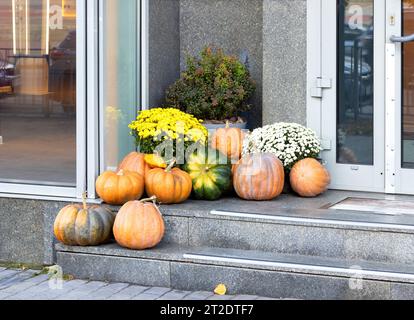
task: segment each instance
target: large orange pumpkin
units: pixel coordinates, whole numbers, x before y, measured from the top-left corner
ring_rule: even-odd
[[[212,148],[216,149],[228,156],[228,158],[234,161],[238,161],[241,157],[243,145],[243,141],[245,136],[244,132],[238,128],[231,128],[228,121],[225,128],[217,129],[212,138],[211,144]]]
[[[108,242],[112,236],[112,230],[115,218],[115,214],[108,209],[101,206],[86,206],[85,195],[83,205],[68,205],[61,210],[55,220],[54,225],[54,233],[57,239],[62,243],[68,245],[90,246],[94,246]]]
[[[117,171],[119,172],[120,170],[136,172],[140,174],[141,176],[145,177],[145,175],[150,168],[148,164],[145,161],[145,154],[140,153],[136,152],[132,152],[126,156],[119,165]]]
[[[315,159],[308,158],[300,161],[294,165],[291,171],[290,176],[290,180],[292,188],[298,194],[303,197],[315,197],[325,192],[330,184],[330,177],[329,173],[325,167],[321,163]]]
[[[167,204],[176,204],[184,202],[190,197],[192,190],[192,179],[188,173],[178,168],[171,168],[175,163],[171,163],[166,169],[158,168],[153,169],[148,172],[145,178],[146,191],[149,197],[155,196],[160,203]]]
[[[143,250],[155,247],[157,245],[161,242],[165,232],[165,225],[161,214],[155,204],[147,201],[155,199],[156,198],[139,201],[132,201],[125,204],[120,210],[116,218],[113,229],[114,236],[118,244],[124,247],[137,250]]]
[[[129,201],[140,199],[144,193],[145,183],[145,178],[136,172],[121,170],[117,173],[109,171],[103,173],[96,181],[96,191],[103,201],[109,204],[116,205],[122,205]]]
[[[283,165],[279,159],[274,155],[269,153],[257,153],[244,156],[233,168],[233,182],[236,193],[243,199],[260,201],[267,200],[271,200],[279,196],[283,192],[285,175]]]

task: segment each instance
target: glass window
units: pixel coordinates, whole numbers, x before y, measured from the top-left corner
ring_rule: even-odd
[[[337,162],[345,164],[373,165],[374,143],[374,98],[373,94],[374,76],[374,56],[373,52],[374,18],[374,0],[338,0],[338,91],[337,114]]]
[[[102,85],[101,89],[104,120],[104,170],[115,169],[122,158],[135,149],[134,139],[129,134],[128,124],[137,117],[137,110],[139,103],[139,53],[139,1],[133,0],[104,0],[101,10],[103,24],[101,30],[102,47],[101,47],[103,59],[102,64]]]
[[[76,186],[76,1],[69,1],[73,15],[63,17],[62,10],[63,0],[0,0],[0,24],[1,28],[0,39],[0,182],[6,182],[63,186]]]

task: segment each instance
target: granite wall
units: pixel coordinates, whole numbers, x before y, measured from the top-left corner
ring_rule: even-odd
[[[257,84],[257,91],[252,101],[254,108],[249,114],[250,128],[279,121],[293,121],[306,125],[306,0],[152,0],[150,8],[150,99],[151,105],[158,105],[164,101],[165,89],[178,78],[180,70],[184,69],[186,54],[196,55],[205,45],[214,45],[224,48],[228,54],[240,55],[243,50],[248,50],[249,62],[252,75]]]
[[[181,50],[181,70],[185,65],[185,57],[187,54],[196,55],[207,45],[214,45],[223,48],[226,53],[239,56],[243,50],[247,50],[249,57],[249,62],[251,74],[257,84],[257,90],[255,96],[252,101],[254,108],[249,114],[249,124],[253,127],[260,126],[262,119],[262,89],[263,67],[262,25],[263,17],[262,0],[180,0],[180,28]]]
[[[59,210],[67,204],[58,202],[46,201],[0,198],[0,261],[26,263],[40,265],[50,265],[55,261],[54,254],[54,247],[53,224]]]
[[[295,122],[306,125],[306,111],[307,47],[307,37],[306,0],[263,0],[263,93],[263,120],[264,124],[269,124],[280,121],[291,122]]]

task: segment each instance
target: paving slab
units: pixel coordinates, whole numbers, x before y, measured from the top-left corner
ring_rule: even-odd
[[[24,291],[29,288],[37,285],[41,283],[49,280],[49,276],[47,275],[39,275],[25,280],[19,283],[13,285],[7,288],[0,291],[2,293],[8,293],[13,294]]]
[[[108,300],[127,300],[131,299],[136,296],[149,289],[149,287],[138,286],[136,285],[131,285],[113,295],[108,298]]]
[[[182,300],[205,300],[210,297],[214,295],[214,293],[206,291],[195,291],[197,292],[193,292],[189,295],[183,298],[185,299]]]
[[[168,292],[172,291],[172,289],[171,288],[159,287],[153,287],[151,288],[144,293],[147,294],[154,295],[158,295],[160,296],[166,294]]]
[[[69,293],[61,296],[56,299],[58,300],[79,300],[86,299],[90,294],[99,289],[108,285],[108,283],[99,281],[92,281],[81,285],[75,289],[70,291]]]
[[[87,300],[105,300],[114,295],[118,293],[130,285],[126,283],[113,283],[105,286],[95,291],[84,299]]]
[[[191,292],[189,291],[171,290],[173,291],[168,292],[156,300],[180,300],[184,299],[187,296],[191,294]]]
[[[13,276],[8,278],[4,278],[1,280],[0,281],[0,291],[9,287],[16,284],[20,283],[25,280],[29,279],[35,276],[36,274],[36,272],[29,270],[27,271],[21,272],[16,274]]]
[[[209,300],[231,300],[235,297],[234,296],[226,295],[223,296],[219,295],[216,295],[212,296],[206,299]]]
[[[70,293],[70,292],[79,288],[85,285],[89,281],[81,280],[71,280],[73,281],[68,281],[64,282],[61,288],[53,289],[46,290],[46,291],[39,295],[39,297],[36,297],[36,300],[54,300],[63,296],[65,296]]]
[[[236,300],[240,301],[247,300],[257,300],[259,297],[255,295],[236,295],[236,296],[232,298],[232,300]]]
[[[158,295],[142,293],[142,294],[139,295],[132,298],[131,300],[156,300],[161,297],[159,296],[161,295]]]
[[[7,269],[0,272],[0,282],[4,280],[12,277],[16,275],[17,274],[22,272],[21,270]]]

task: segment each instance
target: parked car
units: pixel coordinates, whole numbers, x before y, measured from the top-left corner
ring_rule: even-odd
[[[0,60],[0,93],[8,93],[13,91],[13,81],[15,74],[15,66],[12,64],[6,61],[2,60]]]

